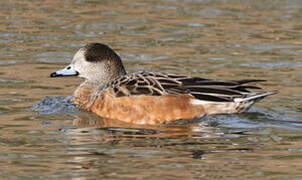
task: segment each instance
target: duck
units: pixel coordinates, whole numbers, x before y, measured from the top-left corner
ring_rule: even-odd
[[[150,125],[173,122],[172,121],[193,119],[216,114],[227,114],[240,113],[246,111],[255,103],[266,97],[277,93],[278,91],[252,92],[251,89],[261,89],[260,87],[247,84],[251,83],[262,82],[265,80],[255,79],[227,80],[219,80],[160,72],[143,71],[133,72],[126,72],[120,56],[111,48],[108,45],[100,43],[89,43],[78,50],[75,54],[70,64],[64,68],[50,74],[50,77],[78,76],[84,80],[75,90],[71,101],[81,109],[84,109],[104,118],[114,119],[128,123],[139,124],[150,124]]]

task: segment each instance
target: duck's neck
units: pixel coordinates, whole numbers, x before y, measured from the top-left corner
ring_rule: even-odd
[[[114,80],[126,74],[126,72],[123,66],[124,65],[120,65],[118,70],[111,71],[110,68],[106,69],[106,76],[102,75],[98,76],[94,76],[99,78],[92,79],[94,78],[88,79],[86,79],[76,90],[75,89],[73,102],[79,106],[85,109],[89,109],[89,107],[93,104],[95,100],[98,96],[107,86],[109,84]]]
[[[103,70],[96,73],[91,76],[88,77],[83,84],[88,85],[98,85],[96,86],[104,87],[114,80],[125,75],[126,73],[126,72],[122,64],[120,66],[116,66],[116,68],[108,68],[112,66],[110,65],[106,66],[106,64],[104,64],[102,69]]]
[[[74,93],[73,103],[74,103],[82,108],[87,109],[91,106],[94,100],[95,91],[99,89],[97,88],[101,88],[102,87],[97,84],[86,81],[79,86],[77,88]]]

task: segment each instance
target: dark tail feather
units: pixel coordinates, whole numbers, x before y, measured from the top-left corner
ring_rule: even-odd
[[[244,98],[239,98],[235,99],[235,103],[236,101],[239,102],[246,102],[253,101],[254,103],[262,99],[267,96],[273,95],[278,93],[278,90],[274,90],[274,91],[263,92],[254,94],[246,97]]]
[[[254,82],[264,82],[267,80],[255,79],[245,79],[236,81],[234,81],[240,84],[244,84]]]

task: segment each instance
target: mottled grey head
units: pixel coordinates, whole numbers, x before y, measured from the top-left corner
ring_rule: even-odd
[[[111,48],[104,44],[98,43],[89,43],[83,47],[78,50],[74,56],[71,64],[67,66],[63,69],[55,72],[50,75],[51,77],[66,76],[78,76],[86,79],[88,82],[105,84],[116,78],[125,74],[126,72],[120,58]]]

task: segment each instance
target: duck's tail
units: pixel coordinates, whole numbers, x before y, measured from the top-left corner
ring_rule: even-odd
[[[273,91],[256,93],[250,93],[245,97],[236,98],[231,102],[210,102],[202,101],[195,99],[191,103],[195,105],[200,105],[204,107],[205,110],[207,115],[218,114],[223,114],[240,113],[246,111],[255,103],[263,99],[264,97],[276,94],[278,91],[277,90]]]
[[[278,90],[274,90],[274,91],[263,92],[257,93],[252,93],[246,97],[242,98],[236,98],[235,97],[234,102],[248,102],[253,101],[254,103],[262,99],[267,96],[273,95],[278,93]]]
[[[251,94],[248,96],[244,98],[236,98],[235,97],[234,102],[237,106],[236,108],[237,110],[237,112],[242,112],[247,110],[255,103],[261,100],[267,96],[273,95],[278,93],[278,91],[276,90],[274,91],[270,91],[266,92],[256,93]]]

